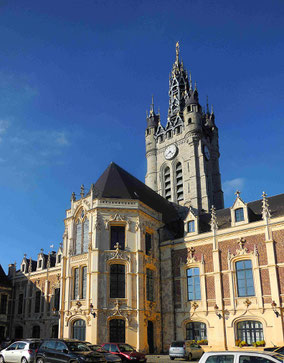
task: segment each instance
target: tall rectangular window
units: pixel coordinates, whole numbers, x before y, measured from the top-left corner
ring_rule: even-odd
[[[147,300],[150,301],[154,301],[154,271],[150,269],[146,269],[146,286]]]
[[[89,222],[88,218],[86,218],[83,224],[83,253],[84,253],[88,252],[89,238]]]
[[[59,310],[60,298],[60,288],[56,288],[54,291],[54,307],[57,312]]]
[[[18,305],[18,314],[22,314],[23,312],[23,294],[19,294]]]
[[[73,294],[73,298],[75,301],[78,297],[79,293],[79,270],[80,269],[76,268],[74,270],[74,283]]]
[[[87,278],[87,268],[85,265],[82,269],[82,299],[86,299],[86,294]]]
[[[79,220],[76,225],[76,233],[75,254],[81,254],[82,244],[82,224]]]
[[[251,260],[244,260],[236,262],[236,271],[237,283],[238,295],[239,297],[254,296],[255,294],[253,277],[252,268],[252,264]]]
[[[189,221],[188,224],[188,232],[190,233],[191,232],[195,232],[195,221]]]
[[[40,307],[41,295],[41,291],[37,291],[35,297],[35,313],[39,313],[40,311]]]
[[[243,208],[239,208],[235,210],[235,221],[237,222],[244,221],[244,213]]]
[[[119,248],[123,250],[125,249],[125,227],[123,226],[111,226],[111,244],[110,248],[113,249],[115,249],[115,245],[118,243],[120,247]]]
[[[187,269],[187,281],[188,295],[188,299],[189,301],[194,300],[200,300],[201,298],[200,281],[199,268],[189,268],[191,269]]]
[[[116,264],[112,264],[110,267],[110,298],[125,298],[125,267],[124,265]]]
[[[7,296],[6,294],[2,294],[1,296],[0,309],[0,314],[6,314],[7,310]]]
[[[148,233],[145,234],[146,255],[149,255],[152,250],[152,235]]]

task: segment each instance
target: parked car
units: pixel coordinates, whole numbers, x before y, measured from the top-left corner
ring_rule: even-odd
[[[198,363],[277,363],[284,361],[272,352],[268,352],[262,351],[264,352],[245,351],[230,351],[208,352],[204,353]]]
[[[103,354],[107,362],[120,363],[122,362],[122,360],[118,355],[112,354],[107,351],[102,347],[99,345],[94,345],[90,343],[87,343],[88,347],[93,350]]]
[[[4,349],[1,350],[0,355],[0,363],[2,363],[7,362],[5,363],[14,362],[29,363],[34,361],[35,356],[36,352],[42,341],[43,340],[37,339],[23,339],[25,340],[20,340],[13,343],[9,345]]]
[[[276,352],[280,354],[284,355],[284,346],[275,346],[273,347],[266,347],[265,346],[264,351],[271,351]]]
[[[104,358],[103,354],[96,352],[90,349],[86,344],[81,342],[77,340],[67,339],[46,339],[40,346],[36,355],[36,363],[72,363],[82,363],[86,362],[91,363],[106,363],[106,359]]]
[[[201,346],[189,340],[184,340],[186,341],[175,341],[171,343],[169,350],[169,355],[171,360],[173,360],[176,358],[181,358],[189,360],[196,359],[198,359],[203,355],[204,351]]]
[[[135,349],[128,344],[124,343],[105,343],[101,345],[105,350],[115,355],[118,355],[122,360],[122,362],[138,362],[142,363],[147,362],[146,356],[142,353],[137,352]]]

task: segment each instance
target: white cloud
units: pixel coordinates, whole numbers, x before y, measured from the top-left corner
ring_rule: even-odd
[[[230,197],[237,191],[235,190],[240,190],[240,191],[244,188],[245,180],[244,178],[237,178],[223,182],[223,188],[224,194]]]

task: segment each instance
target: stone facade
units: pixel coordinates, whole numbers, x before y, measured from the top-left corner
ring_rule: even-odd
[[[245,203],[237,190],[233,207],[224,209],[219,168],[218,132],[213,111],[203,110],[199,104],[197,86],[193,89],[191,80],[179,59],[179,48],[177,44],[175,61],[170,78],[168,125],[162,127],[159,115],[155,114],[153,102],[147,120],[146,141],[147,172],[145,185],[112,162],[86,194],[83,185],[79,196],[72,194],[70,208],[66,212],[63,241],[58,250],[45,255],[41,250],[36,261],[23,257],[19,271],[14,264],[10,265],[9,278],[13,287],[9,317],[11,338],[57,336],[63,338],[80,338],[96,344],[116,340],[125,341],[144,353],[167,351],[172,340],[195,339],[207,349],[239,349],[239,345],[248,350],[254,345],[279,345],[283,343],[284,255],[284,194],[268,198],[264,192],[260,200]]]

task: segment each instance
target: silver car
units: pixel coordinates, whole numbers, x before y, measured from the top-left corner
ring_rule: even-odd
[[[14,342],[4,349],[0,351],[0,363],[32,363],[34,360],[36,352],[38,348],[41,343],[41,339],[24,339],[26,340],[22,340]]]
[[[173,343],[172,341],[169,351],[169,355],[171,360],[173,360],[176,358],[183,358],[187,360],[199,359],[202,356],[204,352],[201,346],[191,341],[174,341]]]

